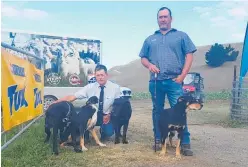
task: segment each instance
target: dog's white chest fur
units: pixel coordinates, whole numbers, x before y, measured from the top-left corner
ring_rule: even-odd
[[[93,115],[91,120],[89,124],[88,125],[87,130],[91,129],[96,125],[97,121],[97,114],[98,108],[94,105],[91,106],[95,109],[95,111],[94,115]]]

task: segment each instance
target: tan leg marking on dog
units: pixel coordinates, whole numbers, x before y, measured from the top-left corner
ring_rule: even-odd
[[[64,142],[60,144],[60,147],[65,147],[66,142]]]
[[[80,144],[82,151],[86,151],[89,150],[85,147],[84,142],[84,137],[81,137],[80,140]]]
[[[161,156],[163,156],[167,153],[166,142],[164,143],[166,144],[162,144],[162,149],[160,153]]]
[[[87,123],[87,128],[88,128],[91,122],[91,119],[89,119]]]
[[[95,141],[99,146],[103,147],[107,146],[105,144],[101,143],[96,133],[95,129],[94,129],[90,130],[90,131]]]
[[[180,149],[180,139],[178,139],[176,149],[176,157],[181,158]]]
[[[68,140],[68,142],[72,142],[72,138],[71,135],[69,135]]]

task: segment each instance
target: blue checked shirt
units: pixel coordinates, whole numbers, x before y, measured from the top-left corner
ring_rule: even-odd
[[[170,31],[165,34],[166,35],[161,34],[159,30],[145,39],[142,48],[140,52],[139,57],[143,58],[144,57],[148,59],[151,63],[155,65],[160,69],[160,73],[158,75],[158,80],[161,80],[175,78],[179,75],[180,75],[183,69],[185,61],[185,55],[189,53],[193,53],[197,50],[195,46],[187,34],[181,31],[177,31],[176,29],[171,29]],[[150,79],[154,81],[154,74],[150,72]]]

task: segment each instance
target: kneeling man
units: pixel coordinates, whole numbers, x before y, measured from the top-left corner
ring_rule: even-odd
[[[88,84],[81,89],[73,95],[70,95],[60,99],[54,102],[66,101],[70,101],[71,102],[78,99],[87,99],[91,97],[91,96],[95,96],[99,97],[99,106],[98,117],[97,126],[100,126],[101,140],[103,140],[113,135],[114,131],[113,126],[110,121],[110,112],[111,106],[112,106],[115,99],[119,98],[121,93],[120,86],[108,80],[108,76],[107,69],[104,65],[97,65],[95,69],[95,73],[96,81],[97,82]],[[88,138],[88,134],[84,137]]]

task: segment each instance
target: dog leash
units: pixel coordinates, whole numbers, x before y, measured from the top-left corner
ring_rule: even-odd
[[[156,92],[157,88],[156,90],[157,84],[157,73],[155,73],[155,89],[154,96],[155,104],[155,108],[157,111],[157,101]],[[155,131],[154,134],[155,134],[154,137],[154,142],[155,148],[154,149],[156,153],[156,146],[157,148],[156,143],[157,145],[156,138],[156,130],[157,132],[156,128],[157,124],[157,119],[156,118],[157,118],[155,114],[155,122],[154,131]],[[158,113],[156,111],[154,112]]]

